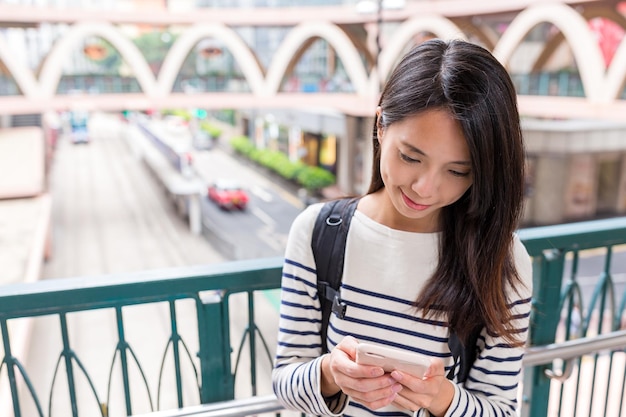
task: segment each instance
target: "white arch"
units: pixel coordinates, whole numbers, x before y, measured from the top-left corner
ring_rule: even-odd
[[[37,81],[32,71],[23,63],[13,58],[8,46],[2,37],[0,37],[0,59],[5,65],[9,72],[13,77],[17,85],[22,92],[24,96],[31,97],[35,97],[38,93],[39,90]]]
[[[491,51],[492,51],[499,38],[499,34],[494,28],[483,21],[479,21],[474,24],[472,17],[457,17],[449,19],[465,34],[467,39],[476,38],[476,42]]]
[[[615,53],[606,74],[603,100],[608,101],[617,100],[626,82],[626,36],[622,40]]]
[[[196,24],[185,31],[175,42],[165,58],[159,74],[157,85],[158,93],[163,96],[171,92],[177,75],[191,49],[203,38],[212,37],[223,41],[237,62],[249,84],[253,94],[262,90],[263,82],[262,70],[255,55],[235,31],[222,24],[216,23],[209,24]]]
[[[279,90],[282,79],[292,59],[300,47],[310,38],[317,37],[325,39],[334,49],[341,60],[354,87],[357,95],[369,96],[373,92],[368,89],[368,77],[356,48],[347,35],[336,25],[326,22],[307,22],[294,27],[283,41],[273,56],[267,74],[263,94],[267,96],[276,94]]]
[[[61,76],[63,62],[70,57],[73,50],[79,41],[89,36],[97,36],[107,40],[113,45],[133,71],[144,93],[149,97],[153,96],[156,86],[154,77],[145,59],[137,47],[125,37],[111,24],[98,22],[83,22],[72,27],[58,42],[54,44],[43,65],[40,74],[40,86],[44,97],[51,97],[55,95],[56,89]]]
[[[385,47],[380,56],[379,60],[381,79],[386,79],[396,62],[401,56],[405,47],[410,41],[413,36],[425,31],[435,34],[438,38],[447,39],[467,39],[461,29],[450,20],[439,15],[420,15],[420,16],[412,18],[402,23],[387,42]]]
[[[603,59],[599,48],[584,18],[569,6],[558,3],[547,3],[531,6],[516,16],[500,39],[494,50],[494,55],[505,65],[510,59],[515,48],[519,45],[530,30],[540,23],[549,22],[558,27],[571,47],[577,63],[586,95],[591,102],[600,100],[602,96],[604,74]]]

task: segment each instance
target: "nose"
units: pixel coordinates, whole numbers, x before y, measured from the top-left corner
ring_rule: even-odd
[[[436,192],[439,186],[439,177],[437,173],[424,171],[417,177],[413,183],[411,188],[421,197],[426,198],[432,197]]]

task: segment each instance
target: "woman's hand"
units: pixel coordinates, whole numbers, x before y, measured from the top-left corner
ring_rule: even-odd
[[[432,358],[430,366],[422,378],[415,377],[407,373],[395,370],[390,375],[405,388],[395,397],[394,404],[398,407],[414,411],[424,408],[428,409],[433,416],[444,416],[449,407],[454,397],[454,388],[451,381],[446,378],[443,361],[437,358]]]
[[[346,336],[331,352],[322,359],[322,382],[321,389],[324,396],[331,396],[340,391],[369,408],[375,410],[390,404],[397,398],[397,394],[403,387],[389,374],[385,374],[382,368],[377,366],[360,365],[355,362],[357,341],[354,337]]]

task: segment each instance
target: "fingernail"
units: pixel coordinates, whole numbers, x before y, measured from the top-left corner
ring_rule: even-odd
[[[403,380],[402,379],[402,375],[401,373],[397,371],[393,371],[391,374],[392,378],[393,378],[397,381]]]
[[[394,393],[400,392],[403,388],[404,387],[400,384],[394,384],[391,388]]]
[[[384,374],[384,370],[381,368],[379,367],[375,367],[377,368],[372,369],[371,373],[372,377],[376,377],[381,376]]]

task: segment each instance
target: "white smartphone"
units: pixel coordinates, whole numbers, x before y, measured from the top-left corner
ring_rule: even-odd
[[[430,360],[427,356],[416,353],[383,346],[366,343],[359,343],[357,346],[356,360],[357,364],[373,365],[382,367],[386,372],[390,372],[394,370],[400,370],[417,377],[422,378],[425,372],[430,365]]]

